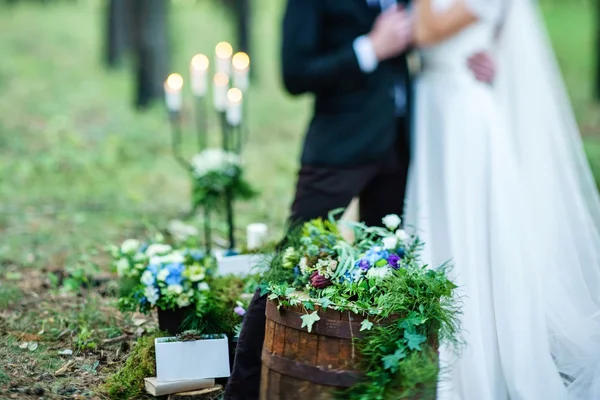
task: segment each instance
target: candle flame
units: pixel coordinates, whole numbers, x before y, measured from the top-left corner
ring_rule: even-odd
[[[242,100],[243,95],[241,90],[237,88],[232,88],[228,90],[227,95],[229,102],[234,103],[240,103]]]
[[[227,42],[221,42],[216,45],[215,51],[218,58],[227,59],[231,57],[233,53],[233,50],[231,45]]]
[[[207,70],[209,66],[209,60],[207,56],[203,54],[197,54],[192,58],[191,63],[191,67],[196,70]]]
[[[217,72],[214,76],[214,84],[217,86],[224,86],[228,85],[229,81],[227,74],[221,72]]]
[[[250,59],[248,55],[243,52],[239,52],[234,55],[233,54],[232,63],[233,67],[238,70],[244,70],[248,68],[250,64]]]
[[[168,77],[165,83],[165,86],[170,89],[174,91],[178,91],[182,89],[183,85],[183,79],[181,75],[176,73],[171,73]]]

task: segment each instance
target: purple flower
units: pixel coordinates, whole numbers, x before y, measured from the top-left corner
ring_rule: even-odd
[[[310,279],[310,281],[312,286],[318,289],[322,289],[331,285],[332,285],[332,282],[327,278],[321,275],[316,271],[315,271],[311,274]]]
[[[242,307],[240,306],[238,306],[234,308],[234,312],[238,315],[242,317],[246,314],[246,310]]]
[[[395,254],[390,254],[387,260],[389,265],[394,269],[398,269],[399,267],[400,258],[399,256]]]
[[[365,271],[370,269],[372,265],[369,262],[369,261],[363,258],[356,262],[356,266],[360,268]]]

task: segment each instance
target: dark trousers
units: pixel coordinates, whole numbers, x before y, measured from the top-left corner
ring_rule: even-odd
[[[331,168],[302,166],[297,183],[296,195],[292,208],[291,221],[296,222],[308,221],[320,217],[326,218],[330,210],[346,207],[358,195],[360,203],[360,220],[371,226],[381,226],[383,217],[389,214],[402,215],[409,160],[409,148],[405,140],[404,132],[399,132],[399,143],[381,163],[351,168]],[[261,355],[265,331],[265,319],[266,296],[260,296],[260,291],[256,291],[244,318],[244,322],[237,346],[233,370],[225,394],[225,400],[259,400],[261,368]]]

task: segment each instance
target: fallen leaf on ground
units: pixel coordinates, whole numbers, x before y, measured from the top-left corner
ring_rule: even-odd
[[[61,355],[72,355],[73,353],[74,352],[70,349],[64,349],[66,350],[59,351],[58,354]]]
[[[36,342],[30,342],[27,347],[29,351],[33,352],[33,351],[37,350],[38,346],[38,343]]]

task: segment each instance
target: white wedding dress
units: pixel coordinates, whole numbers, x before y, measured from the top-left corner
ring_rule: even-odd
[[[462,308],[461,323],[463,345],[457,353],[451,346],[442,346],[440,354],[443,369],[437,399],[450,400],[600,400],[600,204],[566,95],[533,0],[467,0],[480,21],[445,42],[422,51],[423,71],[417,82],[412,161],[406,205],[405,224],[425,242],[424,258],[432,267],[450,261],[454,267],[450,276],[458,285]],[[499,77],[494,87],[478,82],[467,68],[466,58],[479,51],[497,46]],[[436,7],[443,9],[456,0],[433,0]],[[501,22],[502,28],[499,38],[494,36]]]

